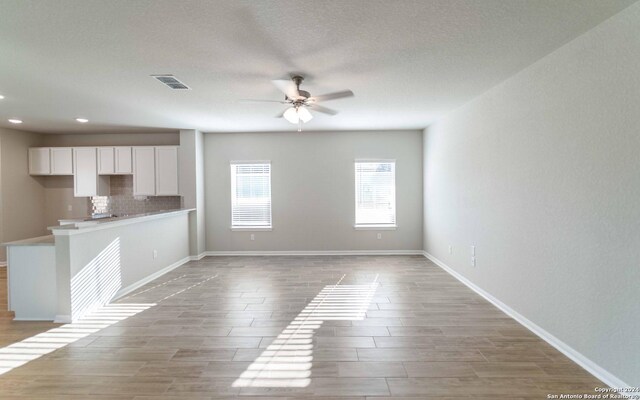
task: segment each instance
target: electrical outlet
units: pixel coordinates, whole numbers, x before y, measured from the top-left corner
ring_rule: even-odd
[[[379,241],[382,237],[382,233],[377,233],[377,238]]]
[[[253,241],[255,240],[255,234],[250,234],[250,240]]]
[[[153,252],[153,259],[157,259],[158,253],[158,251],[154,249]]]
[[[450,246],[449,244],[448,249],[449,254],[452,254],[453,249],[451,244]]]
[[[72,205],[68,205],[67,209],[69,210],[67,211],[72,211]]]
[[[476,249],[474,245],[472,245],[471,248],[471,256],[474,257],[475,257],[476,253]]]
[[[471,265],[472,267],[476,267],[476,257],[471,257]]]

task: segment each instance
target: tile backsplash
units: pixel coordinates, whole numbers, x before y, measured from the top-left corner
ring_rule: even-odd
[[[110,177],[110,196],[97,196],[91,198],[89,214],[104,213],[111,213],[117,215],[131,215],[164,210],[177,209],[181,208],[181,196],[151,196],[133,197],[133,175],[116,175]]]

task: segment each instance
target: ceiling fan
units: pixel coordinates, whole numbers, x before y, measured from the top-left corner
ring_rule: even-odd
[[[338,111],[318,105],[317,102],[332,100],[354,96],[353,91],[349,90],[340,91],[317,96],[313,96],[307,91],[301,90],[300,86],[304,79],[301,75],[293,75],[290,80],[273,80],[272,83],[285,94],[284,101],[272,100],[243,100],[243,102],[273,102],[290,105],[289,107],[275,117],[284,118],[288,121],[294,124],[298,124],[298,131],[301,131],[302,124],[309,121],[314,117],[308,109],[330,115],[336,115]]]

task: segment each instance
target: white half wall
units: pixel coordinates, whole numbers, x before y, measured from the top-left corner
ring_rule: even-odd
[[[128,223],[85,232],[80,231],[67,237],[54,231],[56,238],[56,270],[58,301],[57,314],[74,320],[113,299],[116,295],[120,296],[149,281],[149,277],[157,277],[172,268],[187,262],[189,258],[189,211],[154,217],[149,219],[133,220]],[[153,257],[156,250],[158,257]]]
[[[204,135],[207,251],[296,251],[379,250],[422,250],[422,135],[420,131],[297,132],[292,124],[292,132],[270,133],[236,133],[228,134],[210,133]],[[355,190],[354,159],[396,159],[397,231],[355,231]],[[231,231],[230,161],[270,160],[272,165],[272,212],[273,230],[266,232],[245,232]],[[255,234],[255,241],[250,240],[250,234]],[[377,240],[378,232],[383,236]]]
[[[465,278],[626,384],[640,386],[640,160],[640,72],[640,7],[637,3],[532,65],[468,104],[452,112],[425,131],[424,146],[425,250]],[[471,246],[476,246],[477,267],[471,267]]]

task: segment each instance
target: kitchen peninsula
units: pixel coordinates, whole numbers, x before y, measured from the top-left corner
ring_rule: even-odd
[[[53,235],[7,243],[8,265],[9,306],[16,314],[15,320],[52,320],[63,323],[74,321],[93,309],[130,292],[163,274],[189,261],[189,214],[194,209],[179,209],[49,227]]]

